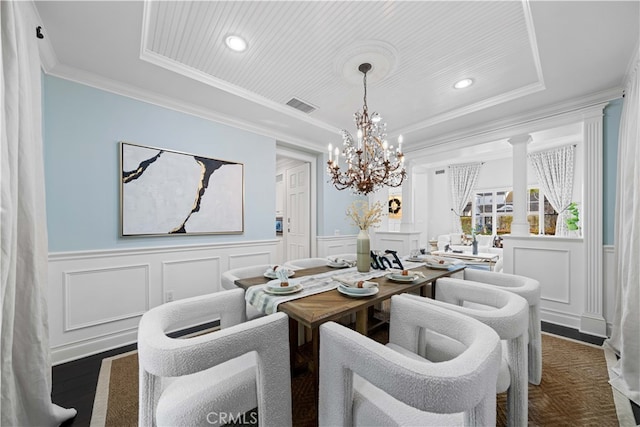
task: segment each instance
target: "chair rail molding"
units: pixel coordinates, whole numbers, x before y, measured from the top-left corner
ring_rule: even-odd
[[[175,246],[50,253],[48,265],[48,286],[49,328],[52,362],[57,364],[120,347],[136,342],[139,319],[144,312],[165,302],[217,292],[221,289],[220,280],[222,272],[235,267],[275,262],[277,239],[262,241],[253,241]],[[193,325],[182,325],[186,328],[217,320],[213,317],[204,319]]]

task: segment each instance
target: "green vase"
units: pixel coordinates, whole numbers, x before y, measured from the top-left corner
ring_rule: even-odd
[[[370,256],[370,241],[369,236],[367,230],[360,230],[360,231],[357,237],[357,272],[369,272],[371,263]]]

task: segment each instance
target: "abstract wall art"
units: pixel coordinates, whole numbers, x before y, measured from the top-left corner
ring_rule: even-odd
[[[244,164],[164,149],[142,146],[121,141],[120,146],[121,236],[181,235],[190,234],[238,234],[244,232]]]

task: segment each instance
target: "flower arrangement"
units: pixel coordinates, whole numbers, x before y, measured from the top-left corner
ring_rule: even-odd
[[[380,223],[384,214],[384,205],[378,201],[370,207],[367,201],[363,200],[359,200],[352,203],[346,212],[347,217],[351,219],[351,222],[361,230],[367,230],[372,226]]]

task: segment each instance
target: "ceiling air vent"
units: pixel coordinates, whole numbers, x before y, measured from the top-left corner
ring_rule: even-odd
[[[297,98],[293,98],[286,103],[286,104],[298,110],[308,114],[316,110],[317,108]]]
[[[445,172],[445,170],[443,169],[441,170],[436,170],[435,173],[437,175],[446,173]]]

